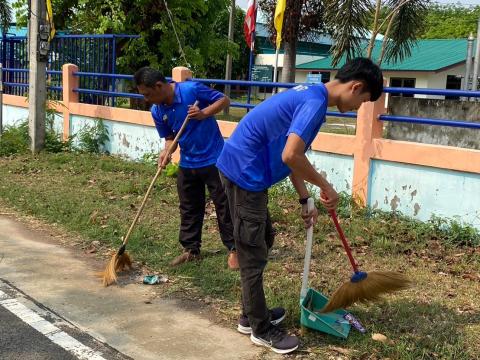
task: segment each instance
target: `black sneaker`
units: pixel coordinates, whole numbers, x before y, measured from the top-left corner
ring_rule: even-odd
[[[255,345],[262,346],[269,348],[273,351],[280,354],[286,354],[295,351],[299,345],[299,341],[297,337],[288,335],[286,332],[279,327],[271,326],[268,331],[265,335],[255,335],[253,332],[250,337],[251,340]]]
[[[285,316],[286,312],[284,308],[278,307],[270,310],[270,314],[271,322],[272,325],[277,325],[282,322],[285,318]],[[251,334],[252,332],[248,318],[246,315],[242,315],[239,319],[237,329],[240,333],[245,334]]]

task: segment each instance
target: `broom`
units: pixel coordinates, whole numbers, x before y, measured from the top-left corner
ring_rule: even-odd
[[[98,273],[98,276],[102,278],[102,282],[105,287],[117,282],[117,272],[122,271],[128,267],[128,268],[132,269],[132,262],[130,257],[126,251],[126,247],[131,233],[139,218],[142,212],[153,187],[157,179],[166,165],[169,158],[173,152],[189,121],[189,116],[187,115],[181,127],[167,151],[167,153],[150,184],[139,209],[127,233],[124,238],[121,246],[117,252],[111,258],[103,272]],[[198,101],[196,101],[193,106],[198,106]]]
[[[389,293],[407,288],[411,285],[410,280],[404,275],[400,273],[391,271],[382,272],[376,271],[367,273],[359,270],[358,266],[353,257],[351,250],[337,218],[335,210],[328,210],[333,221],[353,269],[354,273],[349,281],[345,283],[333,293],[325,307],[320,312],[325,313],[330,312],[341,308],[345,308],[356,302],[361,302],[378,301],[383,293]]]

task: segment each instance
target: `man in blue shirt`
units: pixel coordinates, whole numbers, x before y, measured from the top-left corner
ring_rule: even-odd
[[[230,105],[229,98],[223,94],[197,82],[189,81],[179,83],[173,82],[168,83],[160,72],[145,66],[134,74],[134,80],[140,94],[144,96],[147,103],[154,104],[151,109],[156,128],[161,138],[165,138],[165,148],[159,154],[158,164],[161,165],[176,134],[179,130],[188,114],[192,120],[188,124],[179,140],[180,154],[179,170],[177,180],[177,188],[180,204],[181,223],[179,235],[179,240],[184,249],[183,253],[174,259],[170,265],[175,266],[199,258],[200,253],[202,229],[206,203],[205,192],[205,187],[207,187],[216,209],[218,225],[222,242],[227,247],[229,254],[227,259],[228,267],[232,269],[237,269],[238,265],[233,236],[233,226],[228,207],[228,203],[215,164],[223,146],[224,142],[214,115]],[[198,99],[199,105],[193,106]]]
[[[234,224],[234,234],[241,276],[243,313],[239,320],[238,329],[241,333],[250,334],[252,342],[283,354],[293,351],[298,347],[298,338],[291,336],[275,325],[284,318],[285,312],[282,308],[268,310],[263,289],[263,272],[267,263],[268,251],[273,244],[273,232],[267,206],[268,200],[268,188],[288,176],[299,195],[305,227],[311,226],[317,219],[317,208],[308,214],[305,205],[309,196],[305,182],[318,186],[320,190],[320,202],[328,209],[336,209],[339,198],[334,188],[311,164],[305,154],[325,120],[326,111],[329,106],[335,106],[342,112],[358,109],[362,103],[377,100],[383,91],[383,75],[378,66],[368,59],[357,58],[344,65],[338,72],[334,80],[323,85],[301,85],[272,97],[258,105],[242,119],[225,145],[217,163],[227,195]]]

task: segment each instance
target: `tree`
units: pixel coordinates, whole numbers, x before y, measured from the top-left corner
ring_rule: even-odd
[[[311,40],[322,31],[324,23],[323,21],[324,1],[320,0],[287,0],[287,4],[284,17],[284,22],[282,32],[284,51],[284,61],[282,75],[282,82],[295,82],[296,56],[296,51],[298,39],[303,38]],[[259,0],[259,7],[269,20],[267,24],[271,38],[273,44],[276,33],[273,22],[276,4],[277,0]]]
[[[320,33],[327,33],[332,37],[333,43],[331,50],[333,65],[337,65],[342,58],[350,59],[356,56],[364,55],[371,58],[377,35],[383,32],[384,36],[381,53],[377,61],[380,65],[384,59],[390,61],[402,60],[411,54],[411,49],[424,27],[426,11],[429,0],[371,0],[287,0],[287,6],[282,34],[285,45],[284,71],[282,77],[282,82],[294,82],[296,47],[298,39],[304,37],[314,37]],[[266,15],[270,34],[273,38],[275,33],[273,21],[276,0],[259,0],[259,6]]]
[[[427,9],[426,24],[424,31],[419,32],[419,37],[424,39],[447,38],[467,38],[470,33],[476,34],[477,28],[477,23],[480,16],[480,6],[468,6],[468,7],[457,5],[432,5]]]
[[[347,59],[363,54],[365,49],[365,39],[369,37],[367,29],[371,29],[370,39],[365,55],[371,58],[377,35],[383,32],[382,50],[377,61],[380,65],[383,60],[392,61],[402,60],[411,55],[411,49],[418,37],[418,33],[423,29],[426,15],[426,11],[429,0],[376,0],[374,5],[370,0],[352,0],[336,1],[330,0],[325,12],[327,26],[332,30],[332,37],[335,44],[332,49],[333,61],[334,65],[338,63],[345,53]],[[373,17],[373,24],[370,22]]]
[[[244,40],[244,33],[243,26],[245,17],[245,13],[241,8],[237,6],[235,11],[234,28],[234,40],[232,46],[236,46],[236,51],[233,52],[232,75],[232,79],[246,79],[248,74],[249,56],[249,49]],[[213,24],[214,32],[218,38],[222,38],[227,39],[229,18],[229,9],[224,9],[219,15],[215,23]],[[215,74],[215,78],[223,78],[225,74],[225,65],[227,52],[222,51],[216,56],[219,56],[219,60],[214,64],[210,64],[207,74]]]
[[[12,10],[11,8],[8,0],[0,0],[0,27],[2,31],[2,33],[5,33],[8,29],[12,20]]]
[[[147,65],[158,68],[167,75],[174,66],[189,66],[197,77],[209,76],[214,77],[223,77],[225,71],[219,72],[220,66],[224,64],[227,51],[233,54],[234,58],[239,58],[240,47],[227,39],[227,27],[222,26],[224,19],[228,25],[228,0],[138,0],[134,1],[114,0],[53,0],[55,25],[57,29],[66,29],[74,33],[94,33],[139,34],[140,38],[119,43],[118,50],[121,55],[118,60],[119,72],[131,73],[140,67]],[[17,14],[25,13],[26,0],[16,0]]]

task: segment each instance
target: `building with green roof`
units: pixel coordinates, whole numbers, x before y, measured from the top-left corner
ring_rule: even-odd
[[[467,51],[467,39],[431,39],[417,41],[411,50],[411,55],[401,61],[383,61],[381,66],[389,86],[427,88],[454,89],[460,89],[464,80]],[[332,66],[332,58],[329,52],[333,41],[327,36],[317,35],[312,42],[301,38],[298,45],[296,68],[296,83],[319,81],[320,76],[323,82],[333,79],[337,71],[346,61],[343,57],[337,66]],[[265,26],[257,23],[257,44],[256,65],[274,66],[275,50],[268,38],[268,33]],[[379,35],[373,51],[372,58],[376,60],[380,57],[383,36]],[[279,80],[281,75],[283,61],[283,53],[281,50],[279,60]],[[424,95],[416,95],[416,97],[427,97]],[[359,56],[365,56],[365,50]],[[366,39],[365,48],[368,44]]]
[[[412,47],[410,56],[401,61],[384,61],[381,66],[389,86],[427,88],[454,89],[460,89],[464,78],[465,72],[467,52],[467,39],[432,39],[430,40],[420,40]],[[338,70],[345,62],[345,58],[342,58],[337,66],[332,66],[332,57],[329,55],[323,58],[301,64],[297,66],[296,82],[305,82],[309,74],[322,74],[326,78],[333,78]],[[382,41],[376,41],[372,56],[375,61],[380,57]],[[421,98],[426,95],[416,95]]]

